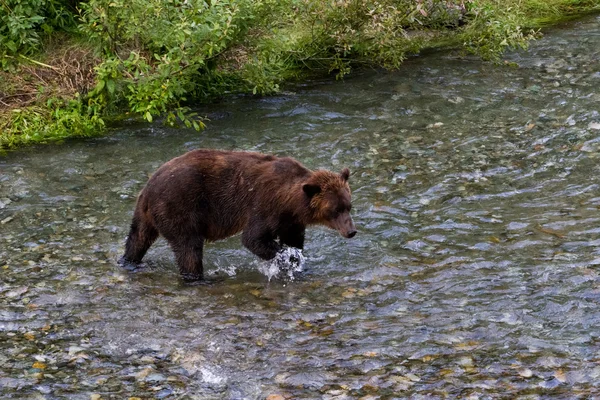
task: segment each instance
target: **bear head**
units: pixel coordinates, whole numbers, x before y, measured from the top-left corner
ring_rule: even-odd
[[[304,183],[302,187],[304,194],[308,197],[311,223],[324,225],[338,231],[344,238],[353,238],[357,232],[350,214],[351,208],[351,192],[348,183],[350,172],[348,168],[344,168],[339,174],[330,171],[322,170],[314,171],[308,180]]]

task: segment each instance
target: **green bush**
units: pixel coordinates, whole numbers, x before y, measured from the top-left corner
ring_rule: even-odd
[[[104,127],[104,121],[92,108],[84,105],[78,98],[68,101],[52,98],[47,100],[45,104],[38,106],[30,106],[22,109],[16,108],[7,112],[8,116],[0,119],[0,148],[7,148],[19,144],[52,142],[75,136],[83,137],[96,135],[102,132]]]
[[[3,70],[15,65],[15,57],[30,54],[40,49],[41,39],[55,31],[63,31],[75,29],[76,24],[74,10],[69,1],[63,0],[0,0],[0,66]]]
[[[484,59],[498,60],[507,48],[527,48],[529,41],[535,38],[536,32],[530,29],[526,31],[523,27],[527,24],[527,17],[519,3],[511,7],[503,7],[499,1],[470,1],[468,9],[468,13],[470,17],[470,23],[462,30],[461,35],[465,49],[470,52],[480,55]]]
[[[208,76],[216,68],[215,59],[232,44],[247,27],[248,21],[252,19],[252,10],[260,7],[261,2],[228,0],[209,2],[202,0],[92,0],[83,5],[83,23],[79,29],[104,53],[105,61],[97,67],[98,84],[90,96],[97,104],[108,107],[112,104],[124,104],[132,112],[142,116],[150,122],[153,117],[167,113],[167,121],[173,123],[177,117],[185,116],[183,105],[188,93],[202,93],[203,76]],[[184,117],[183,123],[200,128],[202,123]]]

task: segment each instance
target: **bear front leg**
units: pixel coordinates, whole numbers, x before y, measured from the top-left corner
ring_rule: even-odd
[[[279,235],[281,244],[296,248],[302,250],[304,245],[305,235],[305,227],[301,226],[294,226],[292,227],[280,232]]]
[[[269,229],[262,225],[256,225],[251,222],[246,230],[245,229],[242,235],[242,244],[257,256],[265,260],[269,260],[274,258],[276,254],[282,247],[275,241],[275,237]]]

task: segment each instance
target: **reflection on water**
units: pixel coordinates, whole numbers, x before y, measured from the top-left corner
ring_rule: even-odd
[[[290,399],[405,398],[586,398],[600,394],[600,275],[600,208],[598,151],[600,138],[600,18],[594,17],[549,34],[526,51],[507,56],[512,65],[501,67],[440,55],[411,60],[397,73],[371,72],[339,82],[313,83],[276,97],[261,99],[238,98],[204,111],[215,116],[204,133],[168,129],[158,125],[130,125],[105,138],[21,150],[0,158],[0,393],[3,398],[141,398],[262,399],[273,393]],[[212,285],[185,285],[179,278],[172,254],[165,242],[160,240],[147,255],[149,268],[132,274],[117,267],[137,193],[155,168],[170,158],[197,147],[243,149],[293,156],[311,168],[350,169],[358,236],[349,241],[321,227],[307,230],[305,271],[293,281],[268,279],[237,237],[207,246],[205,264],[208,272],[232,275]]]

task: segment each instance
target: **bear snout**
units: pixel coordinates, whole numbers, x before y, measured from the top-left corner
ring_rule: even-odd
[[[351,238],[355,236],[357,232],[354,225],[352,218],[349,213],[341,215],[331,222],[330,227],[338,231],[343,237],[347,238]]]

